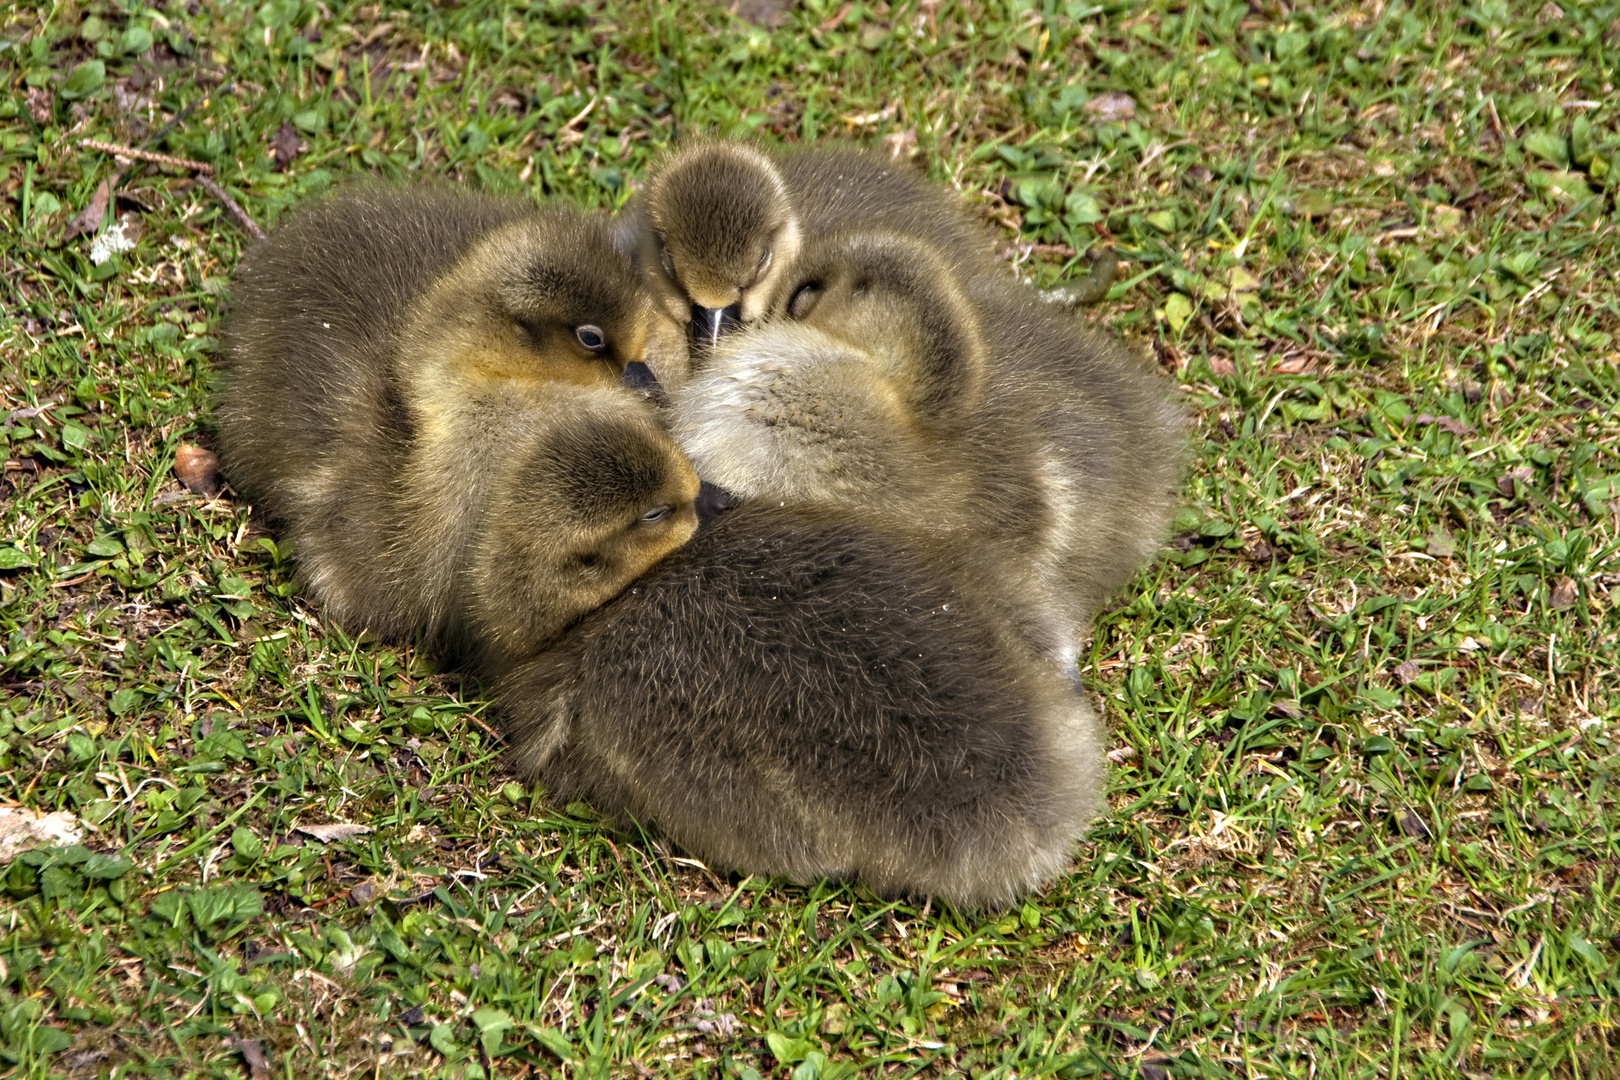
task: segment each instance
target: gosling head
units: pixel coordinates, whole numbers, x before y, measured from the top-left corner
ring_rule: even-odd
[[[433,287],[418,307],[413,324],[423,364],[441,364],[446,356],[466,356],[478,375],[542,378],[585,384],[605,384],[615,382],[627,363],[643,359],[653,314],[632,260],[615,246],[605,221],[561,209],[533,213],[485,238]]]
[[[549,643],[575,618],[612,598],[659,560],[686,542],[698,528],[699,480],[683,454],[642,403],[620,390],[566,394],[554,411],[516,444],[496,484],[474,564],[476,623],[502,654],[523,656]]]
[[[642,251],[651,275],[658,280],[665,310],[678,322],[688,323],[690,343],[698,350],[710,348],[729,330],[759,318],[793,262],[801,243],[801,229],[788,188],[775,164],[757,148],[741,143],[706,142],[680,149],[651,177],[644,210],[650,224]]]
[[[978,316],[949,264],[930,243],[893,232],[856,230],[831,235],[807,246],[773,297],[773,311],[786,320],[822,331],[851,348],[866,352],[921,422],[942,422],[971,408],[979,399],[987,379],[988,359]]]
[[[957,437],[974,416],[986,378],[986,351],[973,309],[948,266],[927,244],[882,231],[837,235],[808,245],[774,295],[772,317],[718,345],[706,366],[672,397],[671,427],[702,476],[742,498],[763,497],[806,503],[866,503],[881,494],[892,503],[940,501],[963,483]]]

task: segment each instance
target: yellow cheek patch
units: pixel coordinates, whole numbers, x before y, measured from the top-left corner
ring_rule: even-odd
[[[619,380],[621,366],[606,359],[584,357],[566,346],[542,351],[517,343],[514,336],[450,332],[415,343],[401,356],[401,376],[410,399],[447,410],[467,399],[489,392],[499,383],[512,382],[532,389],[547,384],[574,387],[614,386]]]
[[[714,279],[699,280],[699,275],[693,273],[689,279],[682,282],[692,302],[702,307],[714,309],[724,308],[740,300],[740,290],[737,285]]]
[[[418,424],[423,447],[453,446],[463,441],[469,420],[493,399],[536,403],[565,398],[578,389],[617,387],[620,376],[619,366],[604,359],[585,359],[578,356],[549,357],[520,345],[503,345],[419,356],[402,382],[409,409]]]
[[[619,377],[619,365],[607,359],[583,358],[577,355],[557,356],[520,348],[508,348],[497,350],[482,350],[462,359],[467,379],[487,383],[499,379],[538,383],[553,383],[584,387],[615,385]]]
[[[649,332],[652,315],[649,304],[644,302],[637,307],[634,315],[626,327],[621,340],[615,343],[614,351],[625,363],[646,361],[649,337]]]
[[[650,538],[641,545],[640,558],[635,560],[634,572],[626,577],[626,581],[638,576],[664,557],[686,544],[697,531],[698,523],[696,510],[688,504],[681,509],[668,530],[654,538]]]

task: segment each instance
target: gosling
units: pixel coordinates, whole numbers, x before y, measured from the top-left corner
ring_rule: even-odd
[[[809,244],[776,291],[769,319],[720,343],[703,369],[673,395],[672,428],[700,475],[743,498],[856,508],[882,507],[891,519],[937,535],[966,535],[1045,596],[1062,627],[1056,657],[1068,671],[1100,603],[1134,574],[1156,549],[1174,504],[1185,428],[1161,381],[1125,348],[1096,336],[1021,288],[958,278],[941,252],[913,236],[858,230]]]
[[[511,670],[497,685],[495,699],[514,769],[541,780],[553,801],[585,799],[607,813],[653,825],[681,847],[715,867],[794,879],[857,878],[881,893],[931,896],[969,907],[1004,905],[1062,872],[1083,829],[1103,804],[1102,732],[1084,696],[1025,646],[1024,603],[1016,585],[987,573],[962,545],[895,531],[890,520],[747,502],[717,521],[602,608],[585,615],[554,647]]]
[[[301,212],[247,254],[236,282],[217,413],[225,474],[296,546],[300,578],[321,608],[339,624],[394,640],[419,635],[458,650],[466,644],[469,615],[468,567],[491,505],[516,518],[506,476],[516,471],[536,481],[533,500],[578,508],[577,459],[547,457],[534,428],[557,424],[564,396],[582,404],[568,423],[637,431],[635,444],[614,444],[629,471],[659,461],[667,482],[600,490],[592,521],[640,516],[665,505],[674,507],[660,543],[646,544],[647,533],[602,532],[583,515],[554,514],[555,552],[571,560],[599,543],[590,588],[564,588],[568,564],[552,567],[555,590],[529,599],[564,621],[603,589],[600,579],[627,582],[696,527],[683,491],[696,483],[677,450],[647,434],[646,405],[617,386],[626,363],[642,358],[654,317],[630,257],[616,250],[606,223],[562,210],[544,210],[443,189],[351,189]]]
[[[955,193],[882,155],[850,147],[826,146],[769,153],[745,142],[702,141],[678,149],[649,180],[647,193],[627,210],[649,287],[669,320],[688,329],[696,361],[729,330],[762,317],[804,245],[824,235],[851,229],[882,229],[910,235],[944,251],[958,272],[1004,279],[1008,273],[993,260],[989,234],[968,213]]]

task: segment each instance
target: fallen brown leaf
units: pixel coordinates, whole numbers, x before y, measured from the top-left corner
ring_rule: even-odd
[[[190,443],[181,443],[176,452],[174,469],[177,477],[188,491],[210,497],[217,495],[223,486],[218,469],[218,459],[212,452]]]
[[[1497,479],[1496,484],[1498,491],[1505,497],[1512,498],[1516,496],[1516,488],[1515,481],[1527,484],[1533,475],[1533,470],[1527,466],[1521,466],[1507,471]]]
[[[1420,671],[1415,661],[1407,660],[1396,666],[1394,670],[1395,676],[1404,684],[1410,684],[1419,677]]]
[[[272,140],[272,147],[277,171],[284,172],[303,149],[304,143],[294,127],[289,122],[283,122]]]
[[[1549,606],[1555,610],[1567,608],[1572,606],[1577,596],[1577,587],[1572,578],[1564,576],[1554,586],[1549,596]]]
[[[94,235],[99,229],[104,218],[111,199],[111,187],[110,178],[104,178],[95,190],[89,202],[68,224],[63,237],[64,241],[80,235]]]
[[[1228,377],[1235,374],[1235,368],[1231,360],[1224,357],[1211,357],[1208,362],[1212,374],[1218,377]]]
[[[254,1039],[236,1038],[233,1046],[241,1055],[248,1067],[252,1080],[267,1080],[271,1075],[271,1065],[259,1041]]]
[[[1403,834],[1410,837],[1425,839],[1431,835],[1428,827],[1410,808],[1401,811],[1397,821],[1398,827]]]

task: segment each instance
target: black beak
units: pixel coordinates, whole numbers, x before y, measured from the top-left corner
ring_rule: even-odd
[[[716,518],[728,512],[737,506],[740,501],[736,496],[707,481],[702,481],[695,505],[700,529],[706,527]]]
[[[621,385],[629,389],[639,391],[645,399],[657,406],[668,405],[668,398],[654,374],[644,362],[634,361],[626,364],[621,376]]]
[[[692,315],[689,325],[689,341],[694,351],[703,353],[713,348],[723,336],[740,326],[741,321],[740,301],[724,308],[716,309],[705,308],[695,304],[691,307]]]

